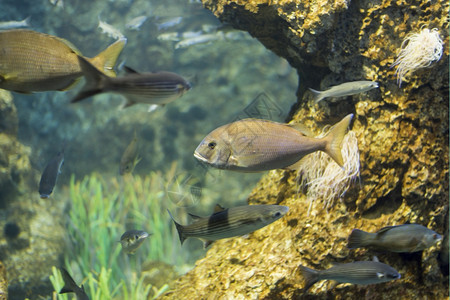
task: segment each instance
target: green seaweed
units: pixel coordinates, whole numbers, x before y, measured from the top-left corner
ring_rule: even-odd
[[[141,272],[142,262],[151,261],[162,261],[169,264],[181,266],[186,264],[190,260],[187,251],[181,252],[181,246],[174,247],[174,243],[178,243],[177,235],[166,209],[174,209],[174,204],[165,197],[163,177],[158,173],[152,173],[145,177],[135,176],[126,176],[118,179],[114,177],[107,179],[96,173],[94,173],[80,181],[76,181],[74,176],[71,177],[69,190],[70,204],[69,215],[67,227],[68,243],[67,251],[64,258],[66,267],[72,275],[76,274],[75,279],[85,275],[83,282],[86,290],[91,299],[143,299],[156,296],[168,289],[167,283],[160,287],[155,287],[145,281],[145,272]],[[139,229],[152,233],[134,255],[128,255],[121,251],[119,240],[124,231],[132,229]],[[55,268],[50,279],[55,289],[58,293],[64,283]],[[58,295],[59,299],[69,299],[64,295]]]

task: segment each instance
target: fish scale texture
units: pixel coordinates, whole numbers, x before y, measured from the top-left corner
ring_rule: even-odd
[[[367,249],[347,250],[347,238],[353,228],[374,232],[387,225],[419,223],[439,233],[445,232],[445,220],[448,209],[449,122],[448,118],[449,44],[447,13],[448,2],[382,0],[375,3],[371,1],[270,1],[204,0],[203,4],[221,20],[250,33],[270,50],[287,59],[299,72],[298,102],[291,111],[291,118],[307,125],[317,132],[326,124],[334,124],[350,112],[356,113],[352,127],[358,139],[361,167],[361,184],[356,184],[327,211],[321,198],[318,194],[308,215],[307,197],[298,190],[295,173],[278,170],[268,172],[254,189],[248,200],[252,204],[280,204],[290,207],[289,213],[280,220],[244,238],[236,238],[217,241],[208,251],[205,258],[198,261],[195,268],[176,281],[162,299],[309,299],[313,293],[315,299],[443,299],[448,298],[449,282],[440,270],[438,256],[440,249],[439,244],[408,259],[397,253],[378,253],[379,260],[395,268],[403,278],[391,282],[368,286],[340,285],[333,288],[333,282],[322,281],[311,287],[308,294],[303,293],[304,279],[298,268],[300,264],[319,270],[327,269],[335,262],[369,261],[375,253]],[[443,58],[427,69],[418,70],[399,88],[396,83],[395,68],[391,69],[405,36],[412,30],[419,30],[423,24],[438,28],[445,45]],[[323,89],[343,82],[362,79],[380,82],[380,89],[333,104],[314,104],[307,88]]]

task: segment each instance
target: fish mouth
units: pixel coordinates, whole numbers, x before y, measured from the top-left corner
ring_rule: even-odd
[[[284,215],[288,213],[289,209],[289,207],[287,206],[281,206],[280,208],[283,214]]]
[[[207,159],[199,153],[196,150],[194,153],[194,157],[200,161],[206,163],[208,163]]]

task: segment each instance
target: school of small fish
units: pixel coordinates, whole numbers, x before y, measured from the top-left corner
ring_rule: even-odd
[[[0,22],[0,88],[21,93],[52,91],[64,91],[70,89],[82,78],[86,79],[85,85],[70,102],[77,102],[100,93],[112,92],[122,95],[126,100],[123,108],[139,103],[155,105],[165,105],[179,98],[191,88],[191,84],[180,75],[166,71],[152,73],[136,71],[123,65],[126,75],[117,77],[114,71],[117,59],[127,41],[122,32],[99,18],[98,27],[116,41],[95,57],[86,59],[71,42],[61,38],[27,29],[16,29],[30,26],[29,17],[20,21]],[[295,169],[297,162],[305,156],[316,151],[324,151],[342,168],[344,163],[341,153],[342,141],[353,118],[353,114],[349,114],[332,127],[324,137],[316,138],[306,134],[300,125],[286,124],[260,119],[242,119],[214,129],[202,140],[194,152],[194,158],[214,168],[244,172],[259,172],[277,169]],[[188,225],[180,225],[168,210],[178,232],[181,245],[187,238],[197,238],[204,242],[204,249],[216,240],[243,236],[267,226],[289,213],[289,207],[280,205],[250,205],[227,208],[216,205],[213,213],[205,218],[190,214],[194,221]],[[385,227],[374,233],[354,229],[348,237],[348,249],[367,247],[378,251],[399,252],[413,252],[422,251],[437,244],[442,239],[441,235],[419,224],[405,224]],[[304,292],[320,280],[334,280],[338,282],[363,285],[381,283],[402,278],[397,271],[374,257],[374,261],[358,261],[336,265],[328,269],[319,271],[300,265],[299,268],[306,281]],[[222,29],[205,27],[202,31],[181,33],[173,32],[159,34],[157,39],[177,42],[175,49],[231,38],[235,34]],[[324,91],[317,91],[310,88],[316,102],[329,98],[350,96],[378,88],[378,83],[373,81],[353,81],[334,86]],[[42,199],[48,199],[53,192],[63,165],[65,146],[48,162],[41,176],[38,192]],[[138,161],[138,136],[135,130],[132,140],[125,149],[119,164],[119,175],[131,174]],[[151,235],[145,231],[132,229],[125,232],[120,238],[123,251],[128,254],[134,254]],[[67,271],[60,268],[65,284],[60,293],[74,292],[78,299],[89,299],[83,287],[78,286]],[[138,31],[149,18],[143,14],[127,21],[125,29]],[[183,21],[182,16],[163,20],[155,24],[159,30],[168,30]],[[63,1],[49,1],[54,5],[63,5]]]

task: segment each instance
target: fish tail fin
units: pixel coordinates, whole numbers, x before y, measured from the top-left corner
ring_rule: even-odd
[[[371,237],[371,234],[362,230],[357,229],[353,229],[351,233],[348,238],[348,242],[347,246],[349,249],[353,249],[363,247],[368,245]]]
[[[327,141],[324,151],[342,168],[344,164],[341,152],[341,144],[349,126],[351,120],[354,114],[349,114],[331,128],[328,134],[324,137]]]
[[[64,281],[64,285],[62,289],[60,290],[59,294],[61,294],[75,292],[77,285],[73,279],[65,268],[61,267],[60,270],[62,277]]]
[[[318,281],[319,281],[319,271],[300,265],[300,269],[302,274],[305,279],[305,283],[304,292],[305,292],[313,285]]]
[[[311,88],[308,89],[312,92],[314,101],[316,103],[320,102],[324,97],[322,96],[322,92],[315,90]]]
[[[96,56],[87,60],[99,70],[105,74],[111,77],[116,77],[116,73],[113,69],[119,56],[125,45],[128,39],[124,38],[120,38],[101,52]]]
[[[176,222],[171,213],[169,210],[167,210],[172,220],[176,226],[176,228],[178,232],[181,244],[182,245],[186,238],[186,236],[184,234],[184,230],[183,225],[180,224]]]
[[[77,56],[83,73],[86,79],[86,83],[82,89],[71,101],[73,103],[80,101],[84,99],[102,92],[109,81],[109,77],[98,70],[98,69],[82,56]]]
[[[29,16],[28,17],[24,19],[24,23],[26,27],[31,27],[31,22],[30,24],[31,19],[31,15]]]

